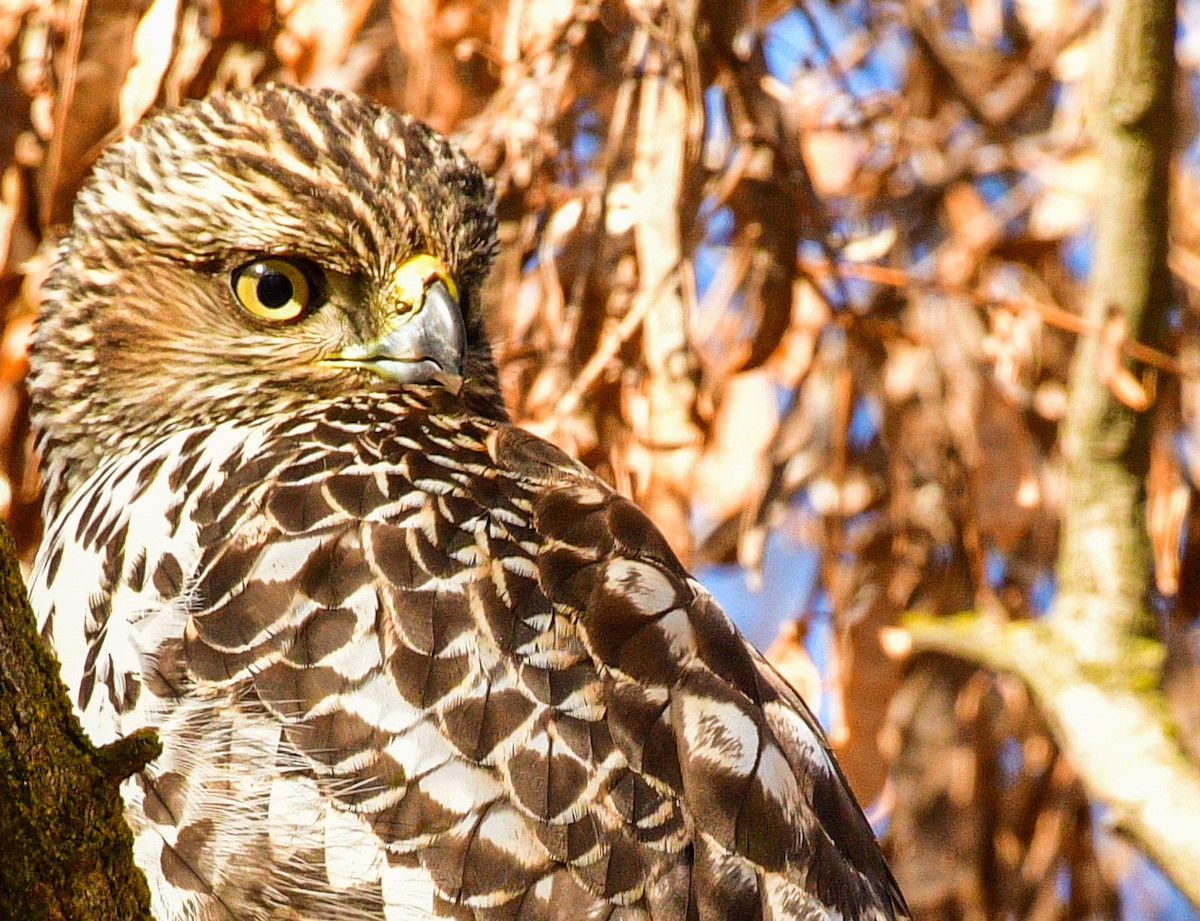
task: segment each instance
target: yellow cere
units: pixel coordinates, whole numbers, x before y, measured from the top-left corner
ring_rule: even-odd
[[[429,283],[439,280],[445,284],[454,299],[458,300],[459,295],[458,288],[445,265],[440,259],[428,254],[419,254],[408,259],[394,273],[387,287],[388,298],[412,306],[419,304]]]

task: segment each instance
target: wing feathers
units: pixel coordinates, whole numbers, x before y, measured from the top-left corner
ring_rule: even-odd
[[[649,519],[556,449],[516,429],[446,411],[447,394],[396,393],[399,405],[372,396],[312,408],[309,417],[258,428],[239,442],[225,429],[207,438],[163,446],[168,460],[143,459],[121,483],[144,474],[141,493],[162,505],[164,478],[172,488],[167,545],[131,544],[107,569],[116,590],[154,595],[161,611],[140,626],[150,646],[133,689],[149,687],[154,719],[172,720],[187,707],[208,721],[171,737],[172,746],[201,738],[216,746],[239,724],[275,732],[273,745],[243,754],[245,778],[279,786],[245,800],[215,792],[194,753],[172,747],[165,761],[193,764],[194,778],[173,794],[174,766],[147,782],[144,821],[164,830],[164,869],[179,887],[248,905],[252,866],[268,866],[280,899],[339,906],[339,917],[385,910],[389,918],[424,918],[428,904],[449,917],[497,921],[853,918],[894,919],[906,911],[866,826],[803,703],[737,633],[713,599],[687,575]],[[135,502],[116,514],[96,503],[76,504],[79,539],[86,542],[147,514]],[[91,672],[121,688],[101,667],[110,595],[92,618]],[[335,896],[362,869],[351,902]],[[323,831],[305,831],[317,809]],[[135,707],[118,693],[114,709]]]

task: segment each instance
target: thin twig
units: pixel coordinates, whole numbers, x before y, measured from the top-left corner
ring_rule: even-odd
[[[1101,337],[1104,328],[1084,321],[1079,315],[1053,303],[1027,296],[1009,299],[995,297],[969,288],[960,288],[917,276],[907,270],[872,264],[841,261],[832,264],[827,259],[802,259],[798,261],[802,270],[815,276],[827,275],[836,270],[838,277],[858,279],[896,288],[912,288],[964,297],[985,308],[999,307],[1016,311],[1031,310],[1038,313],[1047,325],[1079,335]],[[1127,337],[1121,344],[1122,354],[1163,372],[1187,378],[1200,377],[1200,364],[1181,361],[1173,355]],[[1186,280],[1184,273],[1173,264],[1172,269]]]

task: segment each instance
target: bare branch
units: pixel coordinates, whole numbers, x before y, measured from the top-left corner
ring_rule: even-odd
[[[1005,623],[997,619],[966,615],[949,618],[912,617],[906,621],[914,652],[941,651],[1021,678],[1033,693],[1057,740],[1069,757],[1091,795],[1109,807],[1114,828],[1124,834],[1153,859],[1193,903],[1200,906],[1200,770],[1182,752],[1157,687],[1158,649],[1152,642],[1127,648],[1127,660],[1109,665],[1084,664],[1056,631],[1039,622]]]

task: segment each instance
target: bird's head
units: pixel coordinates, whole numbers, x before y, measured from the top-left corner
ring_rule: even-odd
[[[414,119],[345,94],[276,86],[219,96],[150,118],[103,154],[77,200],[74,219],[49,280],[31,356],[34,423],[50,474],[78,482],[102,457],[185,427],[293,411],[305,402],[357,391],[412,386],[447,387],[502,414],[480,309],[480,289],[497,245],[493,200],[489,182],[456,146]]]

